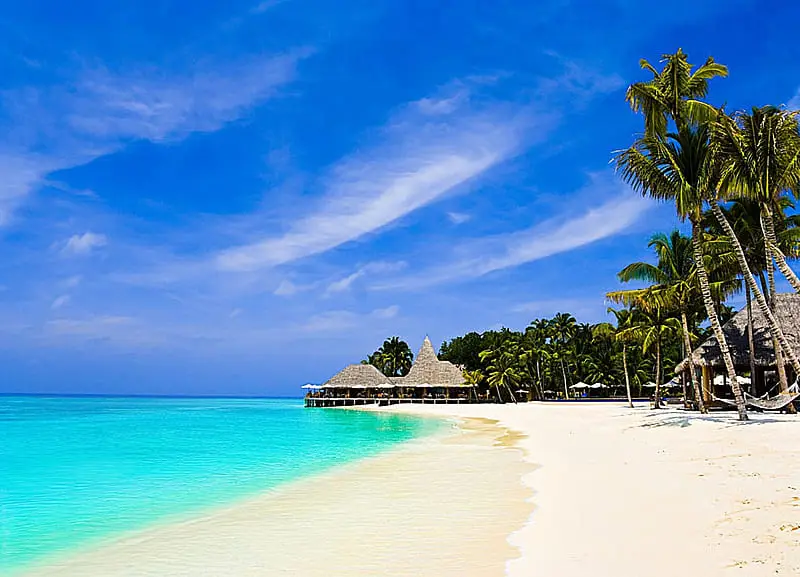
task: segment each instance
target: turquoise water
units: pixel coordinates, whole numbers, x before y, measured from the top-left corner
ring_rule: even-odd
[[[337,465],[374,454],[406,440],[433,432],[437,423],[400,415],[303,408],[301,400],[8,397],[0,397],[0,574],[9,573],[63,551],[168,519],[179,519],[203,509],[228,502]]]

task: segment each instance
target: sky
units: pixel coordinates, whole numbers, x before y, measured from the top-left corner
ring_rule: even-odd
[[[800,44],[785,41],[784,22],[800,18],[800,7],[781,2],[781,18],[765,18],[765,1],[674,0],[664,14],[645,13],[639,0],[495,0],[282,0],[65,2],[34,0],[6,5],[0,19],[0,367],[0,392],[130,394],[297,395],[302,383],[323,381],[346,364],[362,359],[393,334],[406,339],[415,351],[427,334],[435,344],[472,330],[524,328],[532,319],[568,310],[584,323],[606,320],[605,292],[619,288],[616,273],[628,263],[649,258],[649,236],[679,226],[671,208],[637,196],[613,173],[612,152],[628,146],[643,124],[623,100],[626,85],[647,77],[638,64],[682,47],[697,65],[710,55],[730,68],[730,77],[712,82],[710,101],[736,109],[765,103],[800,105]],[[743,39],[727,32],[757,21],[759,34]]]

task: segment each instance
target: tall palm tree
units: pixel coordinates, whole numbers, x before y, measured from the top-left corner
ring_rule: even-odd
[[[761,213],[761,224],[764,234],[766,262],[771,304],[774,297],[774,269],[773,260],[796,291],[800,293],[800,280],[788,265],[778,243],[775,231],[774,213],[781,210],[781,201],[788,194],[797,195],[800,191],[800,128],[797,117],[800,111],[787,111],[773,106],[753,107],[750,113],[737,111],[731,117],[720,115],[715,133],[721,166],[720,191],[726,198],[748,198],[759,202]]]
[[[669,315],[658,304],[658,298],[651,302],[647,309],[638,309],[630,328],[624,330],[625,338],[635,339],[642,342],[642,352],[646,353],[654,349],[655,356],[655,392],[654,409],[661,408],[660,400],[661,386],[663,382],[662,345],[664,339],[679,333],[681,329],[681,323],[677,318]],[[642,296],[642,302],[649,302],[648,296]]]
[[[567,313],[557,313],[550,322],[551,338],[555,348],[562,372],[565,395],[566,399],[569,397],[568,388],[567,370],[565,360],[568,355],[568,345],[577,328],[577,321],[573,316]]]
[[[679,129],[689,124],[696,124],[708,121],[716,117],[717,110],[702,100],[708,94],[708,80],[717,77],[725,77],[729,74],[727,67],[716,62],[710,56],[704,64],[695,70],[680,47],[676,53],[662,55],[660,62],[664,65],[660,71],[644,59],[640,60],[640,67],[652,73],[653,78],[645,82],[640,82],[630,85],[626,93],[626,99],[634,112],[642,112],[645,117],[645,134],[650,137],[666,135],[670,119]]]
[[[630,409],[634,407],[632,397],[627,359],[627,347],[629,339],[625,337],[623,331],[631,327],[633,318],[630,308],[620,309],[619,310],[609,307],[607,310],[615,316],[617,323],[617,330],[614,336],[617,341],[622,343],[622,347],[623,369],[625,378],[626,392]]]
[[[733,362],[723,330],[716,311],[707,269],[702,237],[702,220],[704,200],[712,195],[717,183],[714,160],[709,140],[709,130],[704,124],[697,128],[685,126],[677,133],[670,133],[664,138],[657,136],[645,136],[629,148],[617,154],[616,159],[617,167],[625,181],[642,194],[663,201],[674,201],[679,219],[691,222],[693,256],[697,278],[705,309],[721,352],[732,387],[740,420],[747,420],[745,401],[737,379]],[[696,381],[690,345],[687,350],[694,385]]]

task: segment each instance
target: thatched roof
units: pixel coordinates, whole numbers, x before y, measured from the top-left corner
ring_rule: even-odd
[[[385,376],[374,366],[370,364],[354,364],[346,367],[323,384],[323,388],[345,388],[357,386],[378,386],[386,383],[390,380]]]
[[[409,387],[422,385],[455,387],[464,385],[464,379],[460,368],[447,361],[440,361],[437,356],[430,340],[426,336],[408,375],[401,377],[386,377],[374,366],[370,364],[363,364],[349,365],[322,385],[322,388],[376,387],[390,383],[399,387],[405,386]]]
[[[800,356],[800,295],[792,293],[776,294],[774,314],[796,355]],[[723,328],[735,365],[745,367],[749,366],[749,347],[747,329],[747,311],[745,307],[736,314]],[[753,316],[753,333],[756,365],[762,367],[776,366],[772,338],[767,328],[767,324],[755,301],[752,306]],[[720,367],[724,366],[716,337],[711,337],[699,346],[693,353],[693,362],[697,365]],[[688,359],[684,359],[676,368],[677,373],[685,369]]]
[[[447,361],[440,361],[437,356],[432,344],[428,337],[426,336],[409,373],[397,384],[401,386],[413,386],[421,384],[428,384],[436,386],[461,386],[464,382],[462,371],[455,365]]]

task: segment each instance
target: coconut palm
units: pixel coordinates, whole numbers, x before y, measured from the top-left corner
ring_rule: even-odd
[[[727,67],[716,62],[710,56],[705,64],[694,70],[683,50],[679,48],[676,54],[664,54],[660,61],[664,65],[660,71],[644,59],[640,60],[640,66],[652,73],[653,78],[648,81],[635,83],[629,86],[626,93],[626,99],[634,112],[642,112],[645,117],[645,132],[648,137],[665,136],[671,119],[679,129],[689,124],[698,124],[716,118],[717,110],[702,100],[708,94],[708,80],[717,77],[725,77],[729,74]]]
[[[517,356],[510,350],[503,348],[492,350],[488,350],[481,353],[481,358],[489,362],[489,369],[487,382],[490,387],[494,386],[498,396],[498,401],[502,402],[501,388],[505,390],[509,393],[511,399],[516,403],[516,398],[513,391],[513,387],[518,385],[522,379],[517,364]]]
[[[413,354],[407,343],[396,336],[385,340],[383,344],[369,359],[369,363],[373,364],[387,376],[403,376],[407,374],[411,367],[413,359]]]
[[[614,336],[616,340],[622,344],[622,349],[623,369],[625,378],[626,392],[630,409],[634,407],[632,398],[627,358],[627,347],[629,339],[625,337],[623,331],[631,327],[633,316],[629,308],[619,310],[609,307],[607,310],[615,316],[617,323],[617,329]]]
[[[797,195],[800,191],[800,130],[797,117],[799,111],[787,111],[773,106],[753,107],[750,113],[738,111],[730,117],[721,115],[718,121],[715,142],[718,146],[721,171],[719,189],[724,198],[746,198],[758,201],[760,208],[761,224],[764,234],[766,269],[769,281],[769,298],[771,305],[775,294],[773,260],[796,291],[800,293],[800,280],[788,265],[785,257],[779,246],[775,230],[774,216],[776,211],[780,212],[782,200],[788,194]]]
[[[658,261],[657,266],[644,262],[633,263],[625,267],[618,276],[622,282],[643,281],[651,283],[650,287],[643,289],[610,292],[607,296],[610,300],[627,304],[638,304],[644,308],[649,304],[647,299],[662,307],[672,307],[679,312],[681,323],[684,350],[691,359],[692,346],[688,318],[690,310],[699,292],[699,286],[691,239],[682,235],[677,229],[669,235],[657,234],[652,237],[649,246],[655,250]],[[702,396],[696,371],[690,359],[691,380],[697,404],[701,413],[707,412]],[[726,287],[729,293],[737,287],[734,282],[725,287],[718,282],[712,291],[719,297]]]
[[[655,390],[654,409],[661,408],[660,399],[661,386],[663,382],[662,345],[665,339],[681,332],[681,322],[675,317],[671,316],[662,308],[658,304],[657,297],[651,301],[648,296],[643,295],[640,301],[649,303],[648,309],[636,309],[635,317],[630,327],[622,331],[624,334],[623,338],[635,339],[642,343],[642,353],[654,351],[655,359]]]
[[[692,247],[697,279],[707,315],[720,348],[733,391],[740,420],[747,420],[744,398],[737,380],[732,358],[717,313],[709,279],[702,236],[702,211],[705,199],[711,196],[716,186],[716,175],[708,129],[704,124],[697,128],[685,127],[677,133],[670,133],[664,138],[657,136],[645,136],[629,148],[617,154],[616,159],[617,167],[625,181],[642,194],[663,201],[674,201],[679,218],[683,221],[690,220],[692,230]],[[694,385],[697,383],[690,346],[687,350]]]
[[[568,345],[577,328],[577,321],[573,316],[567,313],[559,313],[550,321],[551,341],[555,346],[556,359],[560,364],[562,372],[565,395],[568,399],[568,387],[567,370],[565,361],[568,356]]]

